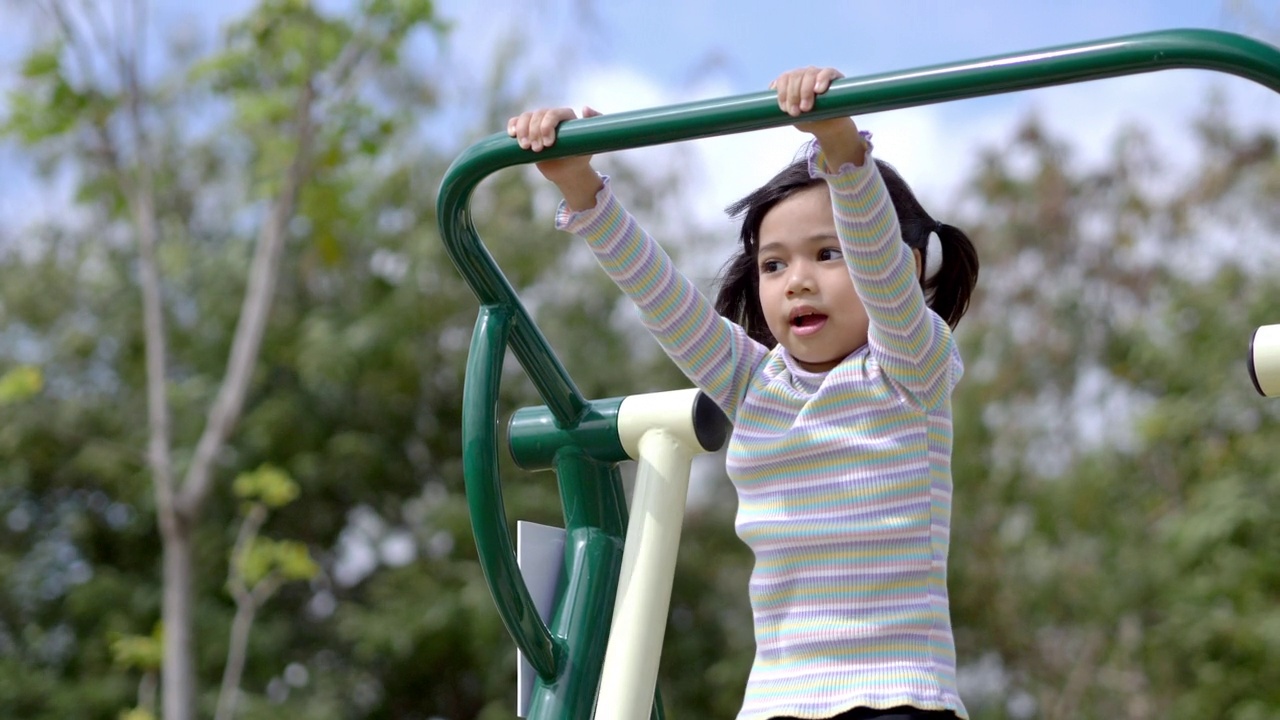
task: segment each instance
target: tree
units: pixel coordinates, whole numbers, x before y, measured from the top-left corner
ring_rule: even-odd
[[[137,63],[142,45],[90,5],[46,1],[51,43],[30,54],[3,123],[27,156],[76,183],[68,214],[29,227],[0,222],[0,716],[117,718],[122,707],[153,708],[163,643],[175,648],[158,566],[173,521],[195,565],[188,586],[191,707],[211,717],[218,703],[217,678],[239,676],[238,718],[509,718],[514,692],[514,656],[474,557],[457,455],[462,369],[475,306],[435,237],[434,194],[444,167],[458,149],[424,137],[417,122],[436,111],[431,68],[405,69],[398,55],[412,26],[427,44],[439,36],[427,4],[380,0],[331,16],[300,2],[264,1],[228,30],[225,48],[210,57],[180,45],[164,64]],[[1082,170],[1068,145],[1031,120],[1006,144],[988,149],[967,201],[984,268],[976,305],[959,330],[969,370],[957,398],[952,597],[967,699],[976,717],[1267,717],[1277,712],[1274,519],[1276,411],[1227,368],[1279,300],[1265,278],[1273,258],[1252,241],[1276,230],[1277,160],[1274,132],[1243,132],[1217,107],[1201,125],[1194,172],[1175,173],[1137,129],[1118,139],[1111,164]],[[484,183],[473,203],[482,236],[589,398],[684,385],[636,326],[616,321],[618,296],[577,245],[550,229],[547,189],[513,170]],[[753,651],[745,584],[751,561],[731,532],[732,499],[723,488],[686,527],[660,683],[670,716],[733,713]],[[236,531],[246,517],[227,480],[274,466],[298,483],[298,497],[264,517],[261,536],[301,543],[319,567],[312,579],[280,585],[268,604],[228,594],[227,561],[252,565]],[[506,502],[512,516],[554,523],[560,518],[552,477],[506,470]],[[642,218],[670,211],[678,186],[632,172],[624,155],[602,160]],[[478,133],[486,134],[517,106],[498,59]],[[167,411],[170,506],[164,503],[153,443]],[[515,370],[503,378],[504,410],[538,402]],[[207,463],[201,502],[184,506],[196,464]],[[273,292],[246,273],[275,263]],[[227,357],[250,358],[240,379],[229,384]],[[266,239],[276,242],[277,261],[253,260]],[[155,326],[160,322],[163,375],[155,379]],[[1206,267],[1204,248],[1237,237]],[[243,304],[248,286],[272,305]],[[257,311],[258,330],[236,330]]]
[[[474,716],[509,709],[514,689],[513,647],[498,622],[471,547],[458,456],[460,387],[474,301],[452,269],[435,234],[434,191],[455,149],[426,142],[416,122],[435,107],[429,72],[399,66],[390,41],[379,51],[353,58],[353,84],[317,84],[311,157],[279,250],[277,282],[239,418],[214,460],[199,523],[186,524],[193,558],[191,647],[198,713],[212,716],[229,658],[244,657],[238,717]],[[51,174],[61,167],[78,181],[71,213],[36,226],[0,228],[9,242],[0,256],[0,366],[7,404],[0,423],[0,515],[12,519],[0,533],[0,639],[0,708],[0,715],[32,718],[115,717],[122,706],[146,707],[158,669],[138,650],[172,638],[156,631],[164,600],[156,574],[161,507],[142,448],[148,446],[147,342],[138,290],[140,254],[125,189],[142,171],[130,164],[123,182],[103,160],[95,123],[123,127],[117,94],[89,86],[65,62],[64,54],[37,51],[25,63],[29,76],[11,100],[4,126]],[[343,17],[321,16],[299,3],[263,3],[229,29],[228,47],[211,58],[182,47],[173,72],[147,85],[143,120],[159,235],[154,254],[164,328],[174,477],[188,477],[231,354],[253,252],[298,146],[292,142],[299,78],[288,74],[300,32],[310,44],[347,28],[383,28],[389,4],[378,2]],[[639,353],[620,335],[581,341],[581,329],[611,327],[616,303],[597,300],[609,281],[597,275],[565,284],[562,268],[580,266],[584,250],[551,229],[544,196],[515,170],[486,183],[476,198],[477,218],[503,268],[522,291],[539,296],[538,319],[557,347],[581,354],[574,377],[592,397],[673,386],[672,371],[656,351]],[[264,520],[263,534],[305,543],[321,567],[313,581],[286,585],[258,611],[243,650],[228,651],[237,607],[227,592],[226,561],[235,553],[239,506],[223,480],[273,464],[298,481],[299,497]],[[507,502],[517,516],[553,522],[559,513],[546,477],[516,478]],[[537,402],[515,373],[503,388],[507,408]],[[405,543],[411,549],[351,570],[349,557]],[[495,92],[487,117],[505,117],[514,100]],[[277,55],[255,56],[256,43],[278,41]],[[611,169],[623,185],[635,174],[621,161]],[[612,379],[618,372],[634,380],[623,388]]]
[[[216,463],[241,416],[272,305],[284,245],[306,185],[357,157],[386,130],[388,122],[369,95],[356,90],[365,75],[394,58],[408,32],[433,20],[430,0],[364,3],[360,25],[324,16],[303,0],[268,0],[230,31],[226,51],[193,69],[183,68],[168,81],[148,86],[142,62],[148,46],[146,7],[122,1],[112,23],[102,7],[52,0],[42,6],[56,31],[52,41],[27,56],[21,89],[12,96],[7,129],[53,162],[70,153],[93,159],[81,166],[81,193],[97,198],[106,223],[125,224],[136,243],[143,313],[149,435],[147,456],[164,550],[164,628],[163,701],[165,717],[180,720],[194,716],[196,668],[192,622],[195,582],[193,538],[219,473]],[[163,232],[193,233],[191,208],[165,207],[163,185],[180,171],[179,158],[165,155],[191,143],[192,138],[166,131],[192,111],[188,82],[223,94],[232,104],[251,170],[253,194],[265,201],[249,277],[225,371],[188,461],[175,462],[170,382],[175,370],[170,358],[168,317],[179,298],[165,298],[158,254]]]
[[[1229,111],[1213,105],[1198,126],[1199,146],[1186,174],[1174,174],[1139,130],[1119,136],[1110,164],[1086,173],[1074,167],[1068,148],[1031,119],[1007,147],[990,149],[975,184],[976,228],[983,265],[979,304],[961,329],[970,368],[957,401],[956,507],[952,585],[962,658],[986,659],[990,692],[969,700],[980,717],[1264,717],[1280,708],[1269,674],[1278,645],[1266,631],[1273,613],[1257,600],[1274,581],[1275,546],[1255,531],[1275,519],[1264,500],[1277,492],[1272,444],[1276,409],[1255,397],[1241,362],[1249,333],[1277,301],[1267,281],[1266,228],[1277,228],[1271,197],[1280,169],[1273,132],[1242,132],[1221,120]]]

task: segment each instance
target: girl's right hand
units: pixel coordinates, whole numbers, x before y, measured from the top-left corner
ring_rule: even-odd
[[[579,118],[577,114],[572,108],[561,108],[539,109],[525,112],[510,119],[507,124],[507,132],[509,136],[515,138],[522,149],[538,152],[555,145],[558,127],[562,122]],[[558,184],[560,179],[579,174],[585,169],[589,171],[591,156],[575,156],[536,163],[537,168],[549,180]],[[594,117],[602,114],[589,107],[583,107],[582,117]]]
[[[596,194],[604,184],[591,165],[591,155],[582,155],[549,160],[536,163],[537,170],[559,188],[570,208],[576,211],[586,210],[594,206]],[[510,119],[507,124],[507,135],[516,139],[521,148],[539,152],[554,145],[559,124],[579,117],[570,107],[528,111]],[[583,107],[582,117],[594,117],[602,114],[589,107]]]

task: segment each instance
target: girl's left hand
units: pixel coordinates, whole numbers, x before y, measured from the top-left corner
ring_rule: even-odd
[[[833,68],[819,68],[811,66],[782,73],[779,77],[770,84],[769,89],[776,90],[779,108],[793,117],[798,117],[813,109],[816,96],[826,93],[833,81],[844,77],[841,72]],[[794,123],[797,129],[815,136],[824,149],[830,153],[834,151],[843,159],[849,159],[861,166],[866,141],[860,136],[856,125],[850,117],[840,117],[833,119]]]
[[[770,84],[769,89],[777,91],[779,108],[796,118],[813,108],[815,97],[826,92],[829,88],[832,81],[844,77],[841,72],[833,68],[818,68],[811,66],[805,68],[784,72]]]

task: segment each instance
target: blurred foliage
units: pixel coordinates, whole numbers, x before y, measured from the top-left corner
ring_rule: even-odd
[[[260,502],[268,508],[275,509],[282,507],[297,499],[300,490],[298,484],[283,471],[268,464],[264,464],[254,471],[242,473],[236,477],[232,485],[233,493],[243,500]]]
[[[195,611],[201,715],[212,715],[236,607],[226,590],[226,569],[246,502],[273,506],[262,533],[246,555],[246,576],[283,572],[291,578],[257,614],[248,646],[237,717],[467,717],[505,712],[514,701],[514,648],[499,624],[474,555],[459,469],[460,386],[476,302],[452,268],[437,235],[434,200],[442,172],[458,149],[425,134],[420,120],[437,111],[434,68],[411,67],[378,50],[374,70],[336,49],[351,37],[371,38],[365,47],[388,49],[421,19],[437,32],[446,25],[420,0],[369,0],[344,15],[323,15],[308,2],[263,1],[226,29],[222,45],[209,54],[171,47],[168,72],[148,86],[150,147],[163,235],[157,251],[164,283],[176,457],[181,472],[221,377],[266,197],[291,144],[286,108],[294,108],[297,64],[357,69],[350,96],[320,94],[315,162],[299,199],[277,296],[242,423],[217,461],[227,492],[215,493],[195,534],[198,565]],[[160,546],[148,469],[141,314],[131,225],[94,124],[119,108],[117,87],[90,80],[71,49],[38,34],[0,123],[8,137],[49,176],[65,171],[77,186],[67,213],[0,233],[0,372],[5,389],[0,442],[0,716],[29,718],[115,718],[138,703],[152,669],[118,662],[119,642],[142,644],[160,618]],[[600,303],[609,281],[592,272],[566,283],[567,269],[585,268],[583,249],[550,227],[545,185],[512,170],[488,181],[475,198],[477,222],[516,288],[541,298],[535,313],[548,336],[580,358],[608,361],[575,378],[592,396],[681,383],[659,351],[637,349],[613,330],[617,299]],[[551,478],[523,476],[514,474],[507,502],[520,517],[555,522],[559,505]],[[503,412],[537,402],[526,380],[512,371],[503,386]],[[513,94],[487,97],[485,133],[524,102]],[[620,162],[612,170],[624,187],[637,172]],[[341,86],[333,75],[320,76],[318,89]]]
[[[16,367],[0,375],[0,406],[10,405],[31,397],[39,393],[43,386],[43,375],[40,368],[27,365]]]
[[[960,330],[969,370],[957,397],[952,593],[960,656],[969,662],[967,699],[976,717],[1103,718],[1262,718],[1280,714],[1280,637],[1273,633],[1280,604],[1279,544],[1264,529],[1280,520],[1272,502],[1280,488],[1275,442],[1280,408],[1256,396],[1242,361],[1256,326],[1274,321],[1280,290],[1273,281],[1278,255],[1269,245],[1280,227],[1273,203],[1280,176],[1274,131],[1233,128],[1229,108],[1212,99],[1196,127],[1194,152],[1163,155],[1138,127],[1121,134],[1105,167],[1080,169],[1067,146],[1031,117],[1007,144],[987,149],[973,190],[973,231],[984,260],[978,305]]]
[[[151,635],[120,635],[111,642],[111,651],[114,661],[123,667],[144,670],[157,670],[161,667],[162,653],[162,627],[158,625]]]
[[[984,268],[977,298],[959,331],[968,369],[955,401],[956,454],[951,587],[964,693],[975,718],[1266,718],[1280,716],[1280,547],[1273,532],[1280,506],[1279,406],[1256,398],[1240,361],[1253,327],[1277,321],[1276,236],[1280,164],[1275,133],[1233,127],[1229,108],[1210,102],[1191,147],[1167,154],[1136,127],[1120,135],[1102,167],[1083,167],[1067,143],[1030,117],[1013,137],[983,150],[958,222],[976,239]],[[191,447],[222,373],[263,203],[286,152],[300,58],[337,68],[352,37],[375,38],[382,67],[355,82],[360,102],[326,104],[312,178],[302,190],[275,306],[243,421],[218,463],[231,491],[214,496],[198,533],[196,624],[202,714],[211,715],[235,609],[225,572],[246,503],[271,506],[263,537],[253,542],[246,577],[281,570],[294,579],[259,611],[249,641],[238,718],[510,718],[515,694],[514,648],[496,614],[472,544],[459,462],[461,380],[476,304],[446,257],[436,232],[434,192],[456,149],[424,134],[421,121],[439,111],[434,68],[407,67],[394,49],[407,27],[448,28],[428,1],[366,0],[346,15],[324,15],[300,0],[265,0],[228,28],[222,45],[155,83],[152,168],[158,190],[177,448]],[[160,550],[145,455],[146,419],[136,257],[122,200],[82,124],[120,109],[111,88],[87,85],[66,45],[48,41],[27,55],[1,125],[45,172],[68,168],[78,188],[65,216],[0,231],[0,715],[30,719],[136,717],[157,642]],[[589,398],[686,385],[618,307],[618,295],[578,245],[551,230],[548,188],[514,169],[487,180],[472,203],[482,237]],[[679,561],[659,685],[670,717],[732,717],[754,652],[746,588],[752,557],[732,533],[733,491],[721,481],[689,515]],[[601,161],[645,221],[665,218],[679,202],[679,174],[634,169],[623,155]],[[503,458],[508,516],[555,524],[561,515],[553,477],[519,472]],[[495,81],[475,134],[486,134],[525,100]],[[539,402],[516,368],[503,375],[502,411]]]

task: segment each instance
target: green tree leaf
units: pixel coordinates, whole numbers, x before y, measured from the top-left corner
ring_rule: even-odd
[[[26,365],[14,368],[0,375],[0,407],[17,403],[35,396],[43,389],[44,377],[42,370],[36,366]]]

